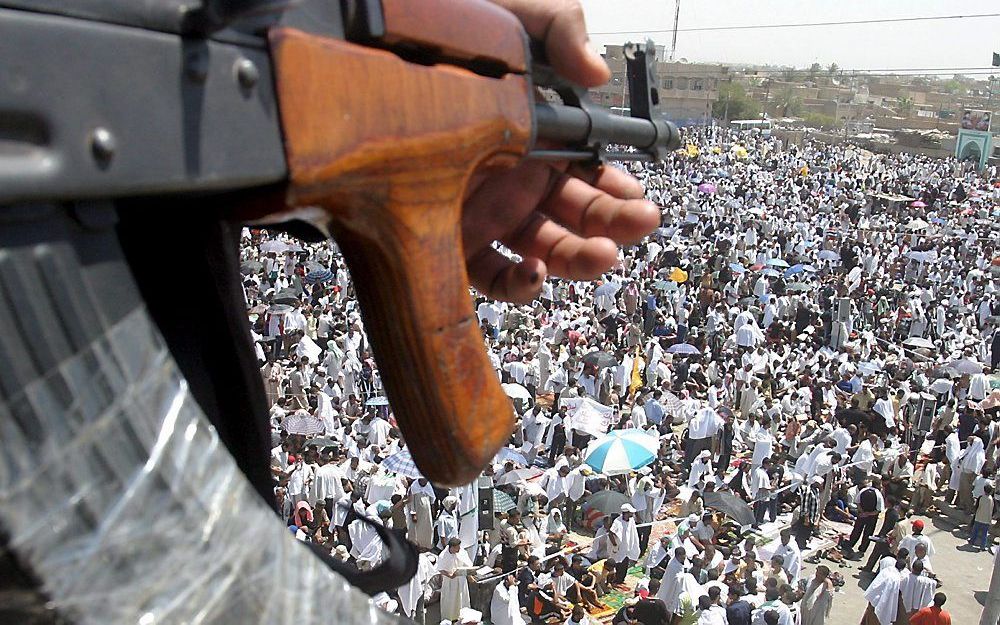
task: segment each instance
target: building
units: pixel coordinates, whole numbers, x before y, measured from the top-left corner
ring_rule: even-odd
[[[657,85],[660,101],[659,108],[664,117],[680,125],[703,125],[711,122],[713,104],[718,100],[720,83],[731,79],[730,67],[721,65],[704,63],[670,62],[664,60],[663,47],[657,46],[657,63],[656,67]],[[591,97],[597,103],[610,108],[627,108],[629,99],[625,69],[626,65],[622,45],[608,45],[603,56],[612,72],[612,78],[607,85],[591,90]]]

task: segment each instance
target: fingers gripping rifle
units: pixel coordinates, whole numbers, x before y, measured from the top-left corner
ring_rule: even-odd
[[[422,0],[361,0],[341,2],[205,1],[187,6],[105,2],[57,8],[42,0],[0,0],[0,69],[18,78],[0,89],[0,206],[95,198],[114,202],[123,223],[120,230],[131,268],[173,351],[188,330],[144,282],[171,275],[148,256],[169,250],[142,238],[150,220],[134,221],[144,206],[170,207],[194,225],[206,219],[266,225],[299,233],[301,222],[337,240],[352,273],[366,326],[398,422],[420,471],[439,485],[456,485],[471,481],[511,434],[513,412],[488,361],[471,307],[461,236],[462,203],[471,175],[482,167],[510,167],[523,158],[588,160],[660,158],[679,143],[675,126],[656,117],[651,47],[630,47],[628,65],[633,117],[614,116],[589,102],[584,91],[560,80],[533,51],[517,18],[486,1]],[[240,274],[218,270],[202,306],[219,304],[238,330],[226,334],[234,342],[245,333],[234,286],[218,285]],[[267,445],[233,428],[220,397],[214,421],[244,470],[251,464],[244,456]],[[535,85],[552,87],[564,104],[536,103]],[[70,40],[87,54],[56,56],[51,47]],[[257,399],[251,374],[226,381]],[[206,251],[201,261],[234,264],[235,255]],[[87,73],[85,63],[104,58],[116,71]],[[192,237],[208,246],[233,242],[221,233],[218,238]],[[187,356],[187,374],[209,361]],[[220,373],[205,373],[217,387]]]

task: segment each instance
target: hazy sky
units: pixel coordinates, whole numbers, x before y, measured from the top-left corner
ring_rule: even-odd
[[[724,31],[678,32],[676,57],[694,61],[764,63],[805,66],[817,61],[825,66],[833,62],[846,69],[986,67],[990,65],[993,50],[1000,51],[1000,17],[902,23]],[[963,0],[760,0],[682,0],[679,28],[742,25],[861,20],[868,19],[1000,13],[1000,2],[974,2]],[[644,40],[647,36],[669,48],[675,0],[582,0],[592,41],[599,52],[605,44]],[[612,31],[637,31],[643,32],[607,35],[597,34]]]

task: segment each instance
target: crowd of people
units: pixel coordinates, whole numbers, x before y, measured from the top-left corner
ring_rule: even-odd
[[[597,283],[548,280],[533,305],[519,306],[475,298],[486,349],[519,417],[509,442],[476,484],[446,490],[427,481],[409,459],[380,380],[344,261],[333,244],[306,244],[262,231],[245,231],[242,252],[245,294],[271,410],[275,490],[291,532],[361,570],[375,569],[388,555],[367,518],[404,532],[420,551],[419,571],[406,586],[374,599],[379,607],[420,621],[432,609],[450,623],[558,623],[818,625],[829,622],[839,575],[824,563],[803,574],[806,558],[864,558],[871,577],[863,623],[949,623],[932,564],[934,545],[914,516],[953,511],[966,516],[971,544],[983,550],[991,545],[1000,438],[1000,330],[999,178],[950,159],[876,154],[848,145],[790,144],[776,138],[712,127],[685,130],[685,146],[663,163],[627,165],[662,209],[662,227],[642,244],[621,250],[619,266]],[[493,510],[480,511],[480,482],[493,487]]]

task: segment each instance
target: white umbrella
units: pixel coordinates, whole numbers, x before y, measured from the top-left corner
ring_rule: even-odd
[[[614,296],[621,288],[621,283],[613,281],[609,281],[602,284],[594,290],[594,297],[609,296]]]
[[[542,476],[544,472],[536,468],[525,468],[523,469],[516,469],[504,474],[496,480],[496,485],[501,485],[512,484],[523,481],[527,481],[536,479]]]
[[[528,401],[532,399],[530,392],[522,385],[515,383],[505,383],[501,385],[507,396],[513,399],[522,399]]]
[[[926,338],[922,337],[911,337],[903,341],[903,345],[910,347],[926,348],[931,349],[935,347],[933,342]]]
[[[832,250],[821,250],[818,255],[819,260],[840,260],[840,255],[836,252]]]
[[[948,366],[963,375],[972,375],[982,373],[984,369],[983,365],[980,363],[966,358],[957,360],[951,362]]]
[[[261,252],[266,253],[282,253],[290,249],[293,247],[283,241],[275,239],[266,241],[261,244],[260,247]]]
[[[929,223],[921,219],[917,218],[912,220],[905,225],[906,229],[915,231],[920,230],[926,229],[929,225]]]

